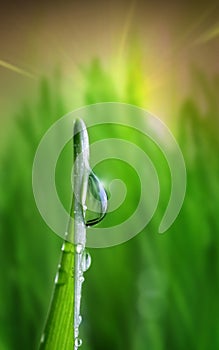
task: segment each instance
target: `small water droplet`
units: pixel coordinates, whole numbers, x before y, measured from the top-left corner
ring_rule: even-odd
[[[60,268],[56,274],[55,279],[55,284],[59,285],[63,285],[67,283],[68,276],[66,272],[67,271],[65,271]]]
[[[80,276],[79,279],[80,283],[83,283],[85,279],[83,276]]]
[[[75,338],[78,338],[79,334],[79,328],[77,327],[75,327],[74,332]]]
[[[86,201],[87,210],[84,210],[85,223],[87,227],[92,226],[100,222],[104,217],[106,214],[108,201],[107,203],[107,195],[104,187],[96,175],[91,171],[89,175],[88,183],[88,187]]]
[[[87,271],[91,265],[91,257],[89,253],[87,253],[89,252],[85,250],[83,253],[81,263],[81,268],[83,272]]]
[[[75,341],[75,345],[76,347],[80,347],[82,344],[82,339],[78,338],[76,338]]]
[[[67,253],[72,252],[73,252],[73,244],[69,242],[65,242],[67,241],[63,242],[61,249],[62,251]]]
[[[82,244],[77,244],[76,247],[76,253],[81,254],[84,248]]]
[[[78,317],[78,324],[80,325],[82,321],[82,316],[80,314]]]

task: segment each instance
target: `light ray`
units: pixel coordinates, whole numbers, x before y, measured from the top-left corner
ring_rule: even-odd
[[[153,89],[153,90],[160,86],[164,84],[164,82],[158,82],[158,77],[163,77],[165,72],[172,70],[172,65],[175,58],[185,51],[185,47],[188,50],[193,44],[192,40],[192,36],[194,36],[196,30],[201,27],[201,26],[210,16],[215,9],[215,5],[210,7],[197,18],[192,24],[192,25],[187,28],[178,38],[176,43],[172,46],[171,50],[167,51],[163,56],[161,61],[160,57],[156,67],[156,73],[153,73],[148,76],[146,80],[151,79],[152,82],[157,82],[154,84],[152,84],[152,88],[150,85],[150,90]],[[218,36],[219,34],[219,28],[218,30]],[[160,62],[162,62],[162,66]],[[194,42],[197,43],[197,41]]]
[[[0,60],[0,66],[4,68],[8,69],[14,72],[27,77],[32,79],[36,79],[36,76],[29,72],[14,65],[3,60]]]
[[[125,46],[126,44],[127,38],[130,28],[132,21],[133,16],[136,4],[136,0],[133,0],[128,11],[124,26],[124,28],[122,32],[121,41],[119,47],[119,51],[118,56],[119,60],[120,60],[124,51]]]
[[[218,25],[211,28],[200,36],[196,41],[195,44],[203,44],[212,40],[219,36],[219,25]]]

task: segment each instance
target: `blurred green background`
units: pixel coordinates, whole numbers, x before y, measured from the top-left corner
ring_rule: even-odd
[[[1,113],[0,229],[0,350],[37,349],[48,308],[61,247],[62,240],[49,230],[37,211],[32,192],[32,165],[35,152],[40,139],[52,123],[70,110],[88,104],[109,101],[127,102],[145,108],[158,115],[172,130],[180,145],[186,162],[188,183],[184,205],[176,221],[165,235],[157,235],[157,229],[168,199],[170,179],[167,165],[156,147],[150,146],[150,155],[157,169],[161,185],[161,195],[158,209],[148,227],[133,239],[119,246],[103,249],[90,249],[93,267],[87,272],[83,292],[82,314],[84,319],[81,329],[84,349],[93,350],[105,349],[150,350],[178,349],[219,350],[219,222],[218,218],[219,198],[219,168],[218,155],[219,105],[218,50],[218,19],[215,4],[210,2],[206,5],[201,2],[198,10],[193,3],[170,4],[168,10],[158,2],[153,5],[140,2],[125,3],[121,1],[106,8],[96,3],[81,6],[67,2],[63,5],[58,3],[31,5],[25,3],[24,12],[19,11],[10,4],[4,7],[1,25],[5,35],[1,45],[1,77],[0,86],[2,106]],[[131,191],[126,202],[115,215],[106,218],[106,225],[113,224],[133,210],[137,201],[136,190],[139,185],[134,173],[132,177],[126,175],[130,169],[120,162],[119,167],[115,160],[107,166],[97,166],[96,173],[101,178],[121,177]],[[57,186],[61,198],[67,207],[70,196],[70,171],[71,161],[64,154],[57,169]],[[140,134],[131,135],[129,130],[99,129],[90,130],[91,141],[115,134],[132,138],[145,149],[149,146]],[[67,174],[63,179],[63,169],[68,169]],[[83,30],[77,29],[78,23]]]

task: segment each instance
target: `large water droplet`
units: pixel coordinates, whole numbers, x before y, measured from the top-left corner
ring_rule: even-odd
[[[87,253],[89,252],[85,250],[83,253],[81,263],[81,268],[83,272],[87,271],[89,268],[91,264],[91,257],[89,253]]]
[[[95,225],[101,221],[104,217],[106,215],[107,207],[107,194],[104,187],[96,175],[92,172],[90,172],[88,182],[88,187],[86,201],[86,205],[87,209],[85,210],[84,211],[85,223],[87,227]]]

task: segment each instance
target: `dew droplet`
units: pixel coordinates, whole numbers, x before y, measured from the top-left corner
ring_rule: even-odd
[[[66,272],[67,271],[65,271],[60,268],[59,269],[57,273],[56,272],[55,280],[55,284],[58,285],[63,285],[67,283],[68,276]]]
[[[69,242],[65,241],[66,242],[63,242],[61,249],[62,251],[68,253],[73,252],[73,244]]]
[[[80,276],[79,279],[80,283],[83,283],[85,279],[83,276]]]
[[[80,347],[82,344],[82,339],[78,338],[76,338],[75,341],[75,345],[76,347]]]
[[[79,328],[77,327],[75,327],[74,330],[75,339],[77,339],[79,335]]]
[[[82,322],[82,316],[80,314],[78,317],[78,324],[79,326]]]
[[[87,253],[89,252],[85,250],[83,253],[81,263],[81,268],[83,272],[87,271],[91,265],[91,257],[89,253]]]
[[[81,254],[84,248],[82,244],[77,244],[76,247],[76,253]]]
[[[98,223],[103,219],[106,214],[107,208],[107,194],[104,187],[96,175],[91,171],[89,175],[88,183],[88,187],[86,201],[86,205],[87,209],[85,210],[84,211],[85,223],[87,227],[92,226]]]

